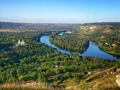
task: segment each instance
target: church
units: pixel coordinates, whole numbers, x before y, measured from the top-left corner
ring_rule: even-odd
[[[18,42],[16,45],[17,46],[24,46],[26,44],[23,39],[21,42],[19,39]]]

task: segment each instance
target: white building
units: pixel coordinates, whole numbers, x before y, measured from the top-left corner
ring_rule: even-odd
[[[25,46],[25,43],[23,39],[21,42],[22,47],[24,44]]]
[[[18,42],[16,45],[17,46],[24,46],[26,44],[23,39],[21,42],[19,39]]]
[[[18,40],[18,45],[22,43],[20,42],[22,41]]]

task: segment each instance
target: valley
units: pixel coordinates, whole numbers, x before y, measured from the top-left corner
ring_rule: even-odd
[[[114,29],[114,25],[112,28],[112,31],[107,32],[101,29],[106,28],[106,24],[105,26],[101,26],[101,24],[96,26],[102,27],[104,28],[100,28],[101,30],[97,29],[92,29],[88,31],[89,30],[80,29],[81,25],[67,28],[66,26],[64,27],[58,27],[57,25],[57,28],[61,28],[63,29],[58,29],[34,30],[27,30],[19,29],[18,32],[0,32],[0,45],[1,45],[0,49],[6,48],[4,51],[0,52],[0,88],[5,89],[39,89],[37,90],[44,89],[74,89],[78,90],[89,89],[111,88],[109,89],[119,88],[116,82],[116,75],[119,74],[120,70],[120,61],[118,60],[97,57],[93,57],[88,55],[84,56],[80,56],[80,55],[76,53],[74,54],[68,54],[64,51],[66,50],[72,52],[76,51],[80,53],[84,53],[87,49],[86,43],[89,39],[90,42],[91,40],[94,45],[99,45],[100,49],[114,56],[120,57],[119,56],[119,44],[117,44],[120,40],[116,37],[119,37],[119,31],[120,29],[118,27]],[[115,52],[112,54],[108,51],[111,46],[110,47],[106,46],[104,46],[104,43],[108,43],[111,45],[113,43],[118,46],[116,47],[112,47],[111,52]],[[46,36],[49,37],[46,35],[50,35],[50,39],[48,38],[46,39],[51,41],[50,42],[44,43],[40,41],[41,38]],[[21,45],[16,46],[19,40],[24,40],[25,44],[21,46]],[[67,31],[71,31],[72,33],[71,34],[63,33],[61,36],[60,32],[65,32]],[[108,38],[105,38],[106,37],[110,37],[112,33],[113,37],[114,36],[112,40]],[[51,43],[57,46],[52,47],[51,48]],[[104,41],[104,42],[100,38],[103,37],[104,35]],[[45,37],[41,40],[46,41]],[[64,52],[66,53],[62,53],[61,50]],[[55,47],[60,47],[56,49]],[[119,26],[119,24],[116,25]],[[95,36],[96,38],[93,37]]]

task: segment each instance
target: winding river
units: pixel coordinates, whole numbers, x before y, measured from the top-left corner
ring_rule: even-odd
[[[68,55],[75,54],[79,54],[81,56],[85,56],[98,57],[107,59],[112,60],[120,60],[120,59],[118,59],[115,57],[99,49],[99,47],[91,42],[89,42],[89,46],[87,50],[82,54],[81,54],[78,52],[72,52],[64,50],[61,49],[56,46],[50,42],[49,37],[49,35],[45,35],[40,37],[40,42],[47,44],[47,45],[52,47],[56,49],[56,50]],[[63,35],[63,33],[68,33],[69,34],[72,32],[68,31],[67,32],[63,32],[59,33],[59,35]]]

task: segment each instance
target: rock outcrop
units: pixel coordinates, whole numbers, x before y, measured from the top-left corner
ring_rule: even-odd
[[[119,87],[120,85],[120,74],[119,74],[117,75],[116,76],[116,82],[118,85]]]

